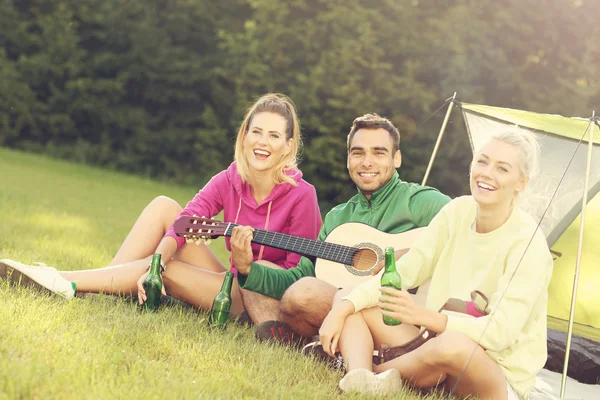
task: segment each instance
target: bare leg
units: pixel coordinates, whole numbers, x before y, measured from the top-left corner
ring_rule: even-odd
[[[60,272],[64,278],[74,282],[79,292],[99,292],[128,295],[137,293],[137,281],[147,270],[151,256],[166,232],[181,211],[179,204],[168,197],[158,196],[142,212],[109,266],[98,269]],[[223,279],[223,273],[226,269],[210,249],[205,245],[185,244],[167,264],[167,270],[163,275],[164,284],[168,294],[202,309],[209,309],[214,298],[220,289]],[[232,312],[239,313],[244,309],[240,292],[242,290],[244,302],[248,304],[248,314],[256,323],[279,318],[279,301],[260,294],[239,289],[235,280],[232,295],[234,302]],[[264,265],[274,268],[281,268],[275,264],[263,261]]]
[[[349,372],[355,369],[363,368],[368,370],[372,370],[372,358],[374,347],[374,342],[368,326],[365,322],[361,313],[355,313],[346,318],[339,343],[339,348],[346,363],[347,372]]]
[[[175,201],[165,196],[159,196],[151,201],[143,210],[109,266],[119,265],[146,258],[153,254],[164,235],[182,210],[181,206]],[[222,272],[226,269],[210,249],[205,244],[195,245],[189,245],[185,244],[176,254],[174,259],[211,271]]]
[[[373,351],[376,347],[379,348],[382,344],[386,344],[391,347],[403,344],[415,337],[418,333],[419,329],[412,325],[404,324],[397,326],[388,326],[383,323],[381,311],[377,307],[373,307],[348,316],[345,321],[339,344],[341,353],[348,364],[348,371],[359,368],[372,369],[372,359]]]
[[[167,294],[204,310],[210,309],[214,298],[221,288],[225,273],[219,273],[202,269],[172,259],[167,265],[167,270],[162,276]],[[84,292],[89,292],[125,295],[137,294],[137,281],[147,270],[150,259],[147,258],[120,265],[91,270],[62,272],[63,277],[76,283],[78,290]],[[232,291],[233,304],[232,309],[232,314],[240,314],[243,310],[243,305],[237,284],[234,280]]]
[[[280,301],[275,299],[258,293],[243,289],[240,290],[243,300],[244,306],[251,320],[256,324],[271,320],[279,320],[280,316]],[[281,267],[273,263],[262,260],[259,263],[268,267],[276,269],[282,269]]]
[[[210,310],[213,300],[220,290],[224,279],[224,272],[219,273],[202,269],[177,261],[172,261],[168,266],[166,271],[163,275],[163,279],[167,293],[172,296],[204,310]],[[240,314],[244,309],[239,287],[236,280],[234,280],[231,293],[233,302],[231,312],[234,315]]]
[[[334,297],[338,291],[335,287],[323,281],[313,277],[304,277],[296,282],[287,289],[281,301],[281,320],[289,325],[293,331],[303,336],[310,337],[318,334],[318,331],[323,321],[331,309],[333,304]]]
[[[451,390],[455,389],[454,393],[461,396],[474,395],[484,399],[507,399],[506,381],[500,368],[479,345],[462,333],[448,331],[430,340],[414,351],[375,367],[375,372],[379,373],[392,368],[397,369],[405,380],[409,380],[412,385],[423,388],[434,387],[445,380],[447,388]],[[381,317],[373,318],[375,312],[380,313],[377,307],[360,312],[372,335],[372,339],[366,343],[373,343],[373,337],[376,345],[383,342],[393,346],[400,345],[416,335],[407,330],[400,334],[404,324],[397,327],[387,327],[381,322]],[[354,335],[357,326],[348,326],[348,318],[340,342],[343,356],[349,361],[360,355],[364,358],[369,358],[371,347],[360,343],[355,339],[364,339]],[[365,363],[358,358],[353,368],[358,368],[359,362]],[[360,325],[362,335],[365,325]]]
[[[72,271],[59,271],[64,278],[75,283],[78,291],[83,292],[101,293],[124,295],[130,295],[137,294],[137,281],[147,270],[151,259],[149,258],[134,261],[123,264],[96,269]]]
[[[173,222],[182,210],[181,206],[173,200],[165,196],[159,196],[151,201],[143,210],[124,241],[109,265],[118,265],[145,258],[153,254],[160,241]]]

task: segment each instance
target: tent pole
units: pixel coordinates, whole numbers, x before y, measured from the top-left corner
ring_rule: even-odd
[[[595,113],[593,110],[590,124],[590,134],[588,146],[586,169],[586,173],[584,183],[584,188],[582,202],[582,207],[580,223],[578,246],[576,260],[576,265],[569,318],[566,345],[560,393],[560,399],[564,398],[565,392],[568,366],[570,351],[577,293],[582,251],[584,228],[588,189],[592,157]]]
[[[438,136],[431,158],[426,171],[421,185],[424,186],[426,183],[432,167],[434,160],[442,138],[453,107],[456,96],[456,92],[454,92],[450,102]]]

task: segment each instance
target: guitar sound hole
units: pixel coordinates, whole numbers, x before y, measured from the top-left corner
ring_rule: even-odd
[[[369,270],[377,264],[378,258],[376,252],[371,249],[366,248],[362,248],[354,254],[352,261],[353,267],[358,270],[363,271]]]

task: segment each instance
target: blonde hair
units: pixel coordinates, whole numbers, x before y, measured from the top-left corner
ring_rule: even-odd
[[[293,177],[286,174],[286,172],[297,167],[299,153],[302,145],[299,120],[295,106],[291,99],[283,94],[275,93],[269,93],[260,97],[247,111],[238,132],[236,140],[234,159],[236,163],[238,172],[243,182],[247,182],[249,177],[249,168],[248,161],[244,154],[243,147],[244,138],[248,131],[249,126],[252,119],[256,114],[263,112],[270,112],[284,117],[286,121],[286,130],[285,134],[287,143],[291,140],[289,152],[283,156],[275,168],[274,181],[277,185],[286,182],[296,186],[297,184]]]
[[[515,125],[506,128],[494,133],[489,136],[487,141],[483,143],[477,151],[471,164],[471,168],[476,159],[476,154],[480,152],[481,147],[493,140],[497,140],[510,145],[518,150],[519,168],[520,175],[525,179],[525,186],[522,192],[516,192],[513,201],[517,201],[520,206],[525,206],[523,196],[528,199],[529,185],[530,180],[536,176],[539,172],[540,146],[536,137],[531,131],[523,129]]]
[[[522,176],[528,180],[534,178],[539,172],[540,146],[536,137],[532,132],[518,127],[519,126],[513,126],[507,129],[491,135],[490,140],[495,139],[505,143],[511,145],[519,150],[519,167]]]

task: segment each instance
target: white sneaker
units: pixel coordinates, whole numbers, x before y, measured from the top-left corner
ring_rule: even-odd
[[[355,391],[363,393],[373,393],[377,385],[377,379],[373,372],[364,368],[359,368],[350,371],[340,380],[339,387],[343,392]]]
[[[375,375],[377,382],[376,393],[381,394],[385,394],[397,391],[401,389],[402,385],[401,375],[397,369],[392,368],[383,372],[379,374]]]
[[[4,259],[0,261],[0,277],[7,280],[12,283],[19,283],[22,285],[50,291],[67,299],[73,298],[75,293],[75,283],[64,279],[55,268],[46,266],[35,267],[8,259]]]
[[[376,374],[364,368],[360,368],[349,372],[340,380],[339,385],[340,389],[345,392],[356,391],[361,393],[383,395],[400,390],[402,386],[402,381],[399,371],[395,369],[386,370],[380,374]]]

